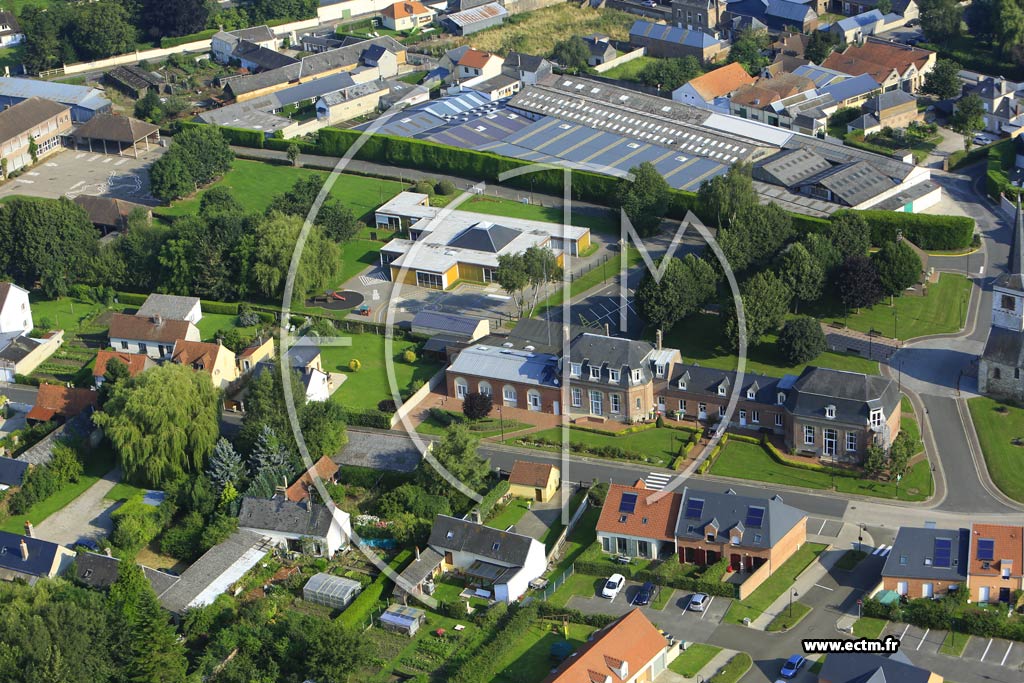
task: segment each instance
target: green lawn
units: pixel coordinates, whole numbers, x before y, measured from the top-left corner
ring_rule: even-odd
[[[694,314],[675,325],[667,335],[664,342],[666,346],[679,349],[686,362],[697,362],[703,366],[734,371],[737,366],[738,357],[731,349],[722,329],[721,317],[714,314]],[[746,372],[764,374],[777,377],[786,374],[798,374],[809,365],[869,374],[878,374],[878,364],[856,355],[825,352],[807,364],[791,366],[779,354],[774,335],[765,335],[761,342],[748,348]]]
[[[901,395],[901,412],[905,415],[914,413],[913,405],[910,400],[906,395]]]
[[[878,639],[884,629],[887,622],[883,619],[868,617],[861,617],[853,624],[853,634],[860,638]]]
[[[118,501],[127,500],[133,497],[143,495],[147,489],[140,487],[121,481],[114,486],[104,497],[106,500]]]
[[[563,548],[563,556],[554,569],[549,573],[549,577],[557,577],[565,570],[570,567],[587,548],[596,541],[596,525],[600,516],[601,508],[589,506],[567,538],[566,543]]]
[[[340,333],[351,340],[351,346],[321,346],[323,369],[327,372],[341,372],[347,375],[346,381],[332,396],[331,400],[340,402],[344,406],[358,408],[376,408],[379,401],[392,398],[385,362],[385,336],[368,333],[347,335]],[[398,392],[405,392],[415,380],[426,382],[441,366],[433,359],[420,357],[412,364],[406,363],[402,356],[406,349],[416,350],[418,346],[415,342],[395,339],[393,343],[393,365]],[[353,372],[348,367],[351,359],[358,359],[362,364],[360,370]]]
[[[744,618],[756,619],[778,598],[791,588],[794,581],[826,548],[825,544],[807,542],[798,550],[745,600],[733,602],[724,618],[726,622],[741,625]]]
[[[647,461],[655,465],[668,466],[678,453],[681,444],[689,440],[690,433],[682,430],[666,428],[653,428],[620,436],[607,435],[569,428],[570,444],[583,444],[592,448],[615,447],[643,454]],[[559,444],[562,438],[561,429],[557,427],[526,435],[522,438],[544,438]],[[548,447],[544,450],[560,451],[560,445]],[[602,457],[594,453],[580,453],[592,457]],[[529,443],[521,444],[530,447],[537,447]]]
[[[720,652],[722,648],[712,645],[701,643],[693,643],[674,660],[669,666],[672,671],[688,678],[692,678]]]
[[[648,65],[657,62],[657,58],[642,56],[620,65],[619,65],[601,74],[601,76],[609,78],[625,80],[638,80],[640,72]]]
[[[711,474],[750,480],[766,483],[784,484],[827,491],[832,486],[833,478],[828,472],[805,470],[780,464],[773,460],[760,445],[736,441],[730,441],[711,468]],[[924,501],[932,495],[933,485],[930,467],[927,461],[921,461],[912,466],[898,486],[898,499],[908,501]],[[834,482],[838,492],[865,495],[883,498],[897,498],[897,482],[870,480],[836,476]]]
[[[496,683],[537,683],[545,678],[556,664],[551,656],[551,647],[555,644],[566,640],[575,648],[582,646],[594,631],[594,627],[578,624],[568,624],[567,635],[561,623],[542,621],[532,625],[526,634],[507,655],[500,660],[498,675],[492,680]]]
[[[929,287],[927,296],[913,296],[907,295],[895,298],[894,306],[889,306],[888,299],[870,308],[846,315],[841,304],[835,301],[824,301],[814,305],[806,313],[818,315],[825,323],[837,322],[846,324],[852,329],[865,333],[875,330],[885,336],[904,340],[920,336],[959,331],[964,326],[972,283],[962,275],[942,273],[938,281]]]
[[[923,449],[923,445],[921,441],[920,427],[918,422],[915,418],[907,416],[901,416],[900,427],[901,432],[906,433],[912,440],[920,445],[918,452]]]
[[[558,607],[565,607],[571,597],[577,595],[587,598],[594,597],[607,578],[574,573],[555,592],[547,602]]]
[[[458,420],[466,423],[470,431],[475,435],[481,438],[492,436],[499,436],[528,428],[532,426],[528,424],[509,419],[504,419],[500,416],[491,416],[471,422]],[[440,436],[447,432],[448,426],[430,415],[416,427],[416,431],[421,433]]]
[[[658,610],[662,610],[666,607],[675,591],[674,589],[666,586],[659,587],[659,589],[655,599],[651,601],[650,606],[653,609]]]
[[[1014,443],[1014,439],[1024,439],[1024,410],[995,401],[985,397],[978,397],[969,400],[968,405],[990,476],[1002,492],[1017,501],[1024,502],[1024,441],[1018,441],[1020,446]]]
[[[775,617],[767,626],[765,630],[769,632],[776,632],[789,629],[795,626],[812,611],[811,607],[799,601],[795,601],[790,610],[789,608]]]
[[[249,211],[263,212],[275,196],[286,191],[299,179],[315,175],[326,179],[329,174],[323,171],[276,165],[255,161],[236,159],[231,170],[220,180],[213,185],[227,187],[238,201]],[[330,196],[339,200],[361,219],[408,186],[396,181],[345,174],[340,174],[331,190]],[[202,194],[207,190],[203,190],[193,197],[156,210],[159,215],[172,217],[197,213]]]
[[[716,675],[709,679],[709,683],[737,683],[752,667],[753,661],[749,654],[741,652],[732,657],[726,665]]]
[[[460,204],[458,208],[462,210],[492,215],[561,224],[564,218],[562,206],[548,207],[537,204],[528,204],[509,199],[483,195],[478,195]],[[595,232],[619,235],[620,225],[617,213],[609,209],[590,207],[577,207],[572,216],[572,224],[578,227],[586,227]]]
[[[22,60],[23,46],[17,46],[13,47],[5,48],[0,49],[0,73],[5,67],[9,67],[13,69],[21,64]],[[24,3],[17,0],[13,0],[11,9],[20,12],[19,5]],[[42,2],[36,2],[33,0],[33,4],[42,4]]]
[[[380,266],[379,253],[385,242],[365,239],[354,239],[341,245],[342,257],[342,266],[336,279],[332,286],[337,289],[344,283],[363,272],[369,266]]]
[[[851,549],[846,552],[840,560],[836,563],[836,567],[843,570],[850,571],[854,569],[867,555],[866,551]]]
[[[52,379],[63,382],[72,381],[80,370],[94,361],[96,353],[95,346],[107,346],[107,323],[97,321],[109,308],[103,304],[67,297],[51,300],[38,299],[34,294],[31,298],[33,321],[37,328],[64,329],[64,343],[51,357],[38,366],[32,375],[42,379]],[[122,304],[112,304],[109,310],[122,311],[129,307]],[[94,346],[86,346],[87,341]]]
[[[208,313],[203,313],[203,316],[197,326],[203,341],[210,342],[216,340],[216,333],[221,330],[227,330],[238,327],[241,331],[244,336],[254,336],[258,328],[257,326],[247,327],[239,327],[237,315]]]
[[[969,635],[957,633],[954,631],[949,631],[939,649],[939,653],[959,658],[961,657],[970,639]]]
[[[521,498],[512,498],[508,504],[495,515],[486,521],[486,525],[490,527],[503,530],[517,523],[529,509],[529,501]]]

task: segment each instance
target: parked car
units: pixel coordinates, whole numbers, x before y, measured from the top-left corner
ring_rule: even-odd
[[[702,593],[696,593],[691,598],[687,609],[694,611],[703,612],[709,601],[709,595]]]
[[[986,145],[992,143],[992,138],[984,134],[980,133],[975,135],[974,140],[974,144],[979,145]]]
[[[633,604],[638,605],[647,605],[654,600],[658,592],[658,586],[651,582],[646,582],[641,586],[634,599]]]
[[[614,600],[624,585],[625,579],[623,575],[617,573],[610,576],[603,587],[601,593],[602,597]]]
[[[83,547],[92,552],[96,553],[100,552],[100,547],[95,541],[89,538],[82,537],[68,546],[74,549],[77,547]]]
[[[784,664],[780,672],[781,676],[786,679],[793,678],[806,663],[807,660],[802,655],[792,655]]]

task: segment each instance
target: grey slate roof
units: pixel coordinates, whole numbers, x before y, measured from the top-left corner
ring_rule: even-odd
[[[484,525],[444,515],[439,515],[435,518],[428,544],[439,551],[465,552],[509,565],[522,566],[526,561],[533,539],[516,533],[498,530]]]
[[[197,297],[189,297],[154,293],[149,295],[146,300],[136,313],[136,316],[149,317],[159,315],[166,320],[183,320],[200,301]]]
[[[682,27],[677,27],[665,24],[659,24],[642,20],[636,20],[630,28],[630,39],[634,40],[639,37],[698,48],[708,48],[721,43],[718,39],[700,30],[693,30]]]
[[[44,343],[23,335],[13,339],[4,347],[0,351],[0,360],[8,361],[12,363],[18,363]]]
[[[683,490],[676,530],[676,537],[695,540],[704,538],[706,534],[705,525],[714,520],[718,527],[717,537],[730,543],[730,531],[737,528],[743,531],[739,546],[763,549],[771,548],[796,526],[806,519],[806,512],[786,504],[780,496],[765,498],[742,496],[728,492],[714,492],[687,488]],[[764,509],[761,525],[756,527],[748,523],[748,515],[751,507]],[[687,517],[691,500],[703,500],[703,505],[699,515]]]
[[[181,577],[166,590],[158,596],[162,606],[169,611],[180,614],[207,590],[219,581],[225,582],[224,576],[231,576],[231,570],[255,549],[262,549],[263,538],[258,534],[240,528],[226,540],[210,549],[182,573]],[[240,576],[247,567],[243,565],[238,571]],[[224,584],[224,591],[229,587],[230,581]],[[266,546],[265,551],[271,550]]]
[[[444,559],[442,555],[429,546],[420,552],[420,557],[416,559],[406,567],[400,575],[401,578],[413,586],[417,586],[433,574]]]
[[[545,63],[550,64],[543,57],[515,51],[511,51],[506,55],[503,66],[509,68],[528,73],[535,73],[542,69]]]
[[[858,96],[866,94],[879,89],[878,83],[868,74],[862,74],[833,83],[822,88],[819,92],[823,94],[831,94],[837,102],[843,101]]]
[[[54,543],[40,539],[27,537],[17,534],[0,531],[0,570],[7,570],[38,577],[48,576],[54,561],[59,546]],[[28,559],[23,561],[20,544],[23,538],[28,548]]]
[[[983,354],[984,359],[994,363],[1012,367],[1024,367],[1024,334],[1000,327],[992,326],[989,334]]]
[[[784,0],[769,0],[764,15],[802,23],[807,20],[815,18],[817,15],[808,5]]]
[[[1000,275],[993,285],[1020,290],[1024,290],[1023,278],[1024,280],[1024,210],[1018,195],[1018,205],[1015,213],[1014,228],[1010,253],[1006,272]]]
[[[624,376],[621,381],[626,382],[625,373],[635,369],[643,369],[644,382],[652,379],[652,372],[646,360],[655,349],[649,342],[617,338],[586,332],[574,338],[570,344],[570,362],[582,364],[582,378],[585,382],[590,376],[588,367],[596,365],[602,366],[602,379],[607,379],[607,369],[621,370]]]
[[[247,497],[243,499],[239,519],[239,526],[243,528],[256,529],[324,538],[329,532],[333,519],[330,511],[326,506],[308,501],[296,503],[283,499],[264,499]]]
[[[736,379],[737,372],[711,368],[692,364],[677,363],[673,367],[670,388],[678,388],[680,379],[685,379],[686,391],[717,395],[718,388],[723,382],[727,382],[727,396],[731,395]],[[740,390],[740,399],[746,401],[747,390],[754,389],[754,401],[770,405],[777,405],[777,393],[782,382],[778,378],[744,372],[743,384]]]
[[[497,253],[515,239],[520,234],[519,230],[491,223],[479,223],[466,229],[451,240],[448,244],[449,246],[491,253]]]
[[[95,589],[106,589],[117,580],[120,559],[96,553],[81,551],[77,554],[76,565],[76,579],[85,585]],[[149,567],[143,566],[143,571],[158,598],[178,581],[180,578]]]
[[[783,150],[755,164],[753,172],[754,178],[789,188],[794,187],[802,181],[822,172],[830,170],[833,166],[825,158],[810,149],[800,148],[791,150]]]
[[[916,98],[911,94],[899,89],[882,93],[872,98],[867,102],[867,106],[871,111],[876,112],[912,102],[916,102]]]
[[[873,114],[863,114],[850,122],[847,127],[851,127],[855,130],[867,130],[876,126],[881,125],[879,121]]]
[[[788,393],[785,407],[794,415],[824,419],[826,406],[833,404],[836,408],[835,421],[860,425],[869,424],[870,409],[881,408],[887,418],[900,402],[900,394],[895,381],[883,377],[817,367],[807,367]]]
[[[468,316],[437,311],[422,310],[416,313],[411,323],[413,328],[421,328],[447,334],[468,337],[473,334],[480,323],[480,319]]]
[[[812,185],[817,184],[829,190],[837,200],[852,207],[879,195],[897,185],[893,180],[879,173],[875,165],[860,160],[838,166],[802,181],[801,185]]]
[[[266,24],[261,26],[251,27],[230,31],[229,33],[241,40],[245,40],[255,42],[266,42],[274,39],[275,35]]]
[[[512,344],[514,348],[523,349],[528,346],[532,346],[537,352],[560,355],[562,350],[562,323],[534,318],[525,318],[519,320],[515,327],[507,334],[506,342],[496,340],[488,342],[497,345],[508,343]],[[569,324],[569,338],[571,339],[592,329],[581,325]]]
[[[91,431],[92,427],[90,413],[79,414],[56,428],[45,437],[27,450],[18,455],[17,459],[33,465],[48,464],[52,459],[52,452],[55,445],[61,443],[64,439],[85,436]]]
[[[897,652],[888,657],[876,654],[860,653],[833,653],[828,656],[819,674],[820,679],[838,683],[927,683],[931,672],[913,665],[902,653]]]
[[[232,52],[232,57],[253,63],[263,70],[272,70],[298,63],[299,60],[271,49],[246,40],[240,40]]]
[[[966,580],[969,562],[970,529],[962,528],[957,530],[905,527],[899,529],[881,573],[885,577],[932,579],[954,582]],[[935,565],[935,539],[949,539],[951,543],[950,567],[940,567]]]
[[[557,386],[557,371],[558,361],[557,356],[483,345],[476,345],[462,350],[449,367],[449,372],[456,375],[463,374],[485,377],[492,380],[551,387]],[[475,387],[471,387],[471,391],[476,391]]]
[[[313,339],[304,336],[288,349],[287,354],[293,368],[306,368],[320,353],[320,349]]]
[[[0,457],[0,483],[9,486],[20,486],[23,480],[25,474],[29,466],[27,462],[6,457]]]

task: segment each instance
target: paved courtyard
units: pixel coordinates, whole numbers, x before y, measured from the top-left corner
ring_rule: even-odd
[[[141,154],[139,159],[66,149],[42,160],[35,166],[0,186],[0,198],[15,195],[24,195],[51,198],[67,197],[72,199],[80,194],[113,197],[155,206],[158,202],[150,195],[148,168],[165,148],[153,148],[148,152]]]
[[[42,522],[35,526],[34,536],[62,545],[67,545],[83,538],[97,539],[111,534],[113,526],[110,514],[121,504],[104,498],[122,477],[120,469],[114,468],[66,506],[48,517]]]

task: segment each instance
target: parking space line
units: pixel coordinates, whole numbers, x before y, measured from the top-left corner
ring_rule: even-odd
[[[930,631],[930,627],[929,629],[926,629],[925,633],[922,635],[918,645],[918,646],[914,649],[919,650],[921,646],[927,637]]]
[[[991,637],[986,647],[984,652],[981,657],[979,661],[984,662],[985,658],[987,655],[994,639],[992,638]]]
[[[108,157],[104,158],[102,163],[109,163],[113,160],[111,157]]]
[[[127,162],[129,160],[125,159],[121,159],[114,164],[115,166],[119,166]]]
[[[700,620],[703,620],[704,617],[709,610],[714,598],[714,596],[712,596],[709,600],[707,605],[704,611],[701,613]]]
[[[76,155],[75,159],[80,159],[87,155],[84,153],[80,153]]]
[[[910,625],[908,623],[905,627],[904,631],[901,633],[899,637],[899,638],[901,642],[904,638],[904,637],[909,629]]]
[[[101,155],[99,154],[95,154],[86,161],[91,162],[95,161],[101,157]]]
[[[815,583],[814,586],[817,587],[830,591],[834,591],[834,589],[820,584]]]
[[[822,532],[824,528],[827,523],[827,520],[824,520],[823,518],[821,526],[819,529],[818,534],[820,535]]]
[[[1000,663],[1001,666],[1005,666],[1006,661],[1013,647],[1013,643],[1011,642],[1008,647]]]

